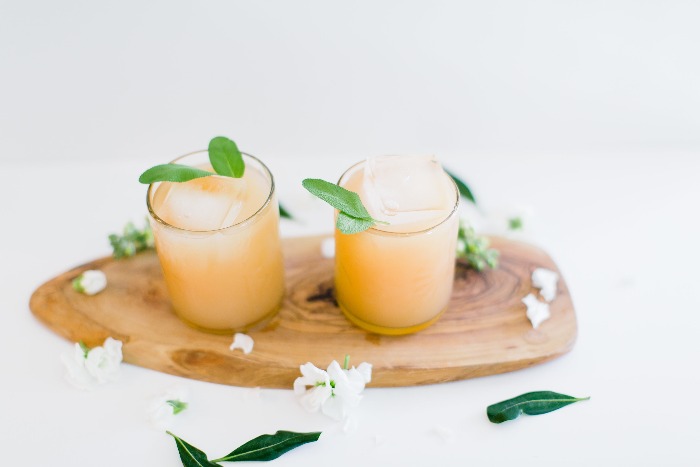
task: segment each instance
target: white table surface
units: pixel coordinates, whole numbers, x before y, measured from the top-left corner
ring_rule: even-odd
[[[108,4],[69,1],[0,2],[0,422],[1,465],[174,467],[181,464],[172,438],[151,428],[145,409],[150,398],[179,383],[192,393],[191,407],[177,417],[173,431],[213,456],[220,456],[253,437],[278,430],[324,431],[320,441],[285,454],[274,465],[518,465],[522,466],[661,465],[700,466],[698,409],[700,336],[700,246],[700,135],[697,2],[579,2],[440,2],[439,8],[415,1],[369,2],[123,2]],[[352,163],[368,155],[387,153],[436,153],[446,165],[469,181],[485,211],[516,205],[533,206],[536,215],[528,226],[530,238],[553,256],[569,285],[578,319],[579,339],[570,354],[527,370],[440,385],[392,389],[368,388],[358,411],[359,427],[348,435],[323,414],[305,414],[290,390],[253,390],[192,381],[125,364],[119,381],[85,393],[67,385],[59,356],[72,346],[39,323],[28,310],[29,295],[43,282],[76,265],[111,253],[106,236],[145,215],[145,188],[136,182],[143,169],[204,146],[217,133],[236,138],[242,148],[264,159],[277,177],[280,199],[300,220],[281,224],[283,236],[331,232],[330,209],[310,198],[299,183],[310,176],[333,180]],[[487,405],[532,390],[551,390],[592,399],[550,414],[494,425],[484,415]]]

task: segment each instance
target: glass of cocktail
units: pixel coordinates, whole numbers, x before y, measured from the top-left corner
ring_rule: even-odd
[[[453,288],[456,245],[459,220],[458,209],[460,200],[457,186],[434,157],[410,156],[384,156],[370,158],[351,167],[341,176],[338,185],[358,194],[371,217],[380,222],[367,230],[353,234],[345,234],[335,229],[335,288],[337,302],[348,319],[360,327],[376,333],[394,335],[413,333],[432,325],[447,308]]]
[[[275,314],[281,305],[284,293],[284,273],[279,228],[279,214],[273,176],[265,165],[255,157],[242,153],[245,169],[243,176],[239,178],[216,175],[197,178],[181,183],[162,181],[149,184],[147,202],[156,248],[174,311],[185,322],[199,329],[211,332],[224,333],[247,330],[264,322]],[[171,163],[211,171],[212,167],[206,150],[182,156]]]

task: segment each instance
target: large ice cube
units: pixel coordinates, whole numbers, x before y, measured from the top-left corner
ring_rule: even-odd
[[[153,204],[156,214],[163,220],[172,225],[183,229],[197,231],[214,230],[229,226],[235,223],[247,196],[246,181],[241,178],[235,178],[215,176],[209,176],[182,183],[173,183],[165,182],[160,185],[155,195]]]
[[[434,156],[379,156],[368,158],[365,168],[363,184],[363,198],[370,213],[375,219],[386,221],[393,225],[413,223],[446,217],[452,211],[455,200],[454,189],[440,164]]]

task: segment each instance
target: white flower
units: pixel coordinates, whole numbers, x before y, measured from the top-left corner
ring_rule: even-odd
[[[540,302],[533,294],[529,294],[521,300],[527,307],[527,316],[532,325],[535,329],[544,321],[550,317],[550,311],[548,303]]]
[[[308,412],[315,412],[320,409],[326,415],[337,420],[347,420],[352,410],[360,402],[365,385],[371,381],[371,365],[363,362],[358,368],[342,369],[335,359],[324,372],[310,363],[300,366],[302,376],[296,379],[294,383],[294,391],[298,396],[301,404]]]
[[[178,414],[187,408],[189,400],[189,392],[187,388],[183,386],[176,386],[171,388],[161,395],[152,399],[148,410],[149,414],[149,418],[152,424],[157,430],[162,431],[171,428],[177,414]]]
[[[532,274],[532,282],[533,286],[540,289],[540,294],[547,302],[551,302],[556,297],[557,289],[557,284],[559,276],[556,272],[543,268],[536,268]]]
[[[122,359],[122,342],[108,337],[103,345],[90,349],[79,343],[74,344],[72,355],[62,355],[61,358],[67,370],[66,377],[69,382],[80,389],[91,389],[97,385],[116,380]]]
[[[254,344],[254,340],[249,336],[245,334],[241,333],[236,333],[234,336],[234,340],[230,346],[230,350],[241,349],[245,354],[249,354],[253,349]]]
[[[96,270],[86,270],[79,276],[73,280],[72,285],[75,290],[86,295],[94,295],[100,292],[106,287],[107,283],[106,275],[102,271]]]

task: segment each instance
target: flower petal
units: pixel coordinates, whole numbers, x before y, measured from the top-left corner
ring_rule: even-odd
[[[332,390],[329,385],[327,386],[317,386],[305,392],[298,400],[304,409],[310,412],[317,412],[319,408],[325,405],[326,401],[330,399]]]
[[[557,284],[559,276],[556,272],[543,268],[537,268],[532,273],[532,282],[533,286],[540,289],[540,294],[547,302],[551,302],[556,297],[557,289]]]
[[[65,354],[61,355],[61,359],[67,370],[65,376],[66,380],[72,385],[78,389],[85,390],[90,390],[94,388],[95,384],[94,380],[90,375],[85,368],[85,360],[83,352],[79,345],[76,343],[77,350],[71,355]],[[79,352],[79,358],[75,357]]]
[[[230,346],[230,350],[241,349],[244,354],[250,354],[252,351],[254,346],[254,342],[253,338],[246,334],[240,333],[236,333],[234,336],[234,340]]]
[[[362,362],[357,368],[358,372],[362,375],[365,381],[365,383],[367,383],[371,382],[372,368],[372,364],[366,362]]]
[[[550,317],[550,311],[548,303],[540,302],[533,294],[529,294],[521,300],[527,307],[527,316],[532,325],[535,329],[544,321]]]

